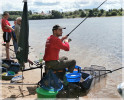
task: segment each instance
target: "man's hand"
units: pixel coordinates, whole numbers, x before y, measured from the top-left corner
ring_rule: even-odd
[[[69,38],[68,41],[69,42],[73,40]]]
[[[14,31],[14,30],[11,26],[7,25],[6,24],[6,28],[11,30]]]
[[[63,37],[62,36],[61,41],[62,41],[66,39],[67,39],[68,36],[67,35]]]
[[[14,32],[15,31],[12,27],[12,31]]]
[[[69,42],[68,39],[65,39],[64,42]]]
[[[70,38],[69,39],[65,39],[64,42],[68,42],[72,41]]]
[[[4,27],[4,29],[7,29],[7,27]]]

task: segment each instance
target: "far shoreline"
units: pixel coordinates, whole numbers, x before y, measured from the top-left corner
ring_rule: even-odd
[[[78,18],[83,19],[87,17],[85,17],[81,18],[83,17],[78,17],[74,18],[62,18],[50,19],[28,19],[33,21],[34,20],[51,20],[64,19],[78,19]],[[124,17],[124,16],[102,16],[100,17],[88,17],[89,18],[108,18],[111,17],[109,18],[114,17]],[[15,21],[13,20],[7,20],[10,21]]]

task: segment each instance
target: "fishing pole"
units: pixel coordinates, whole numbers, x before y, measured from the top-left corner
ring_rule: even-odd
[[[89,17],[89,13],[87,17],[85,17],[85,19],[76,26],[69,34],[66,35],[68,36],[80,25]],[[101,5],[96,8],[97,9],[104,4],[107,0],[105,0]]]
[[[8,49],[14,52],[15,54],[16,52],[15,51],[8,47],[5,47]],[[6,44],[1,44],[4,46],[6,46]],[[9,45],[12,46],[14,45]],[[30,45],[29,47],[31,47]]]
[[[15,51],[8,47],[5,47],[8,49],[14,52],[15,54]],[[4,46],[4,45],[3,44],[3,46]]]
[[[33,83],[35,84],[31,83],[33,84],[27,83],[0,83],[2,85],[38,85],[37,83]]]

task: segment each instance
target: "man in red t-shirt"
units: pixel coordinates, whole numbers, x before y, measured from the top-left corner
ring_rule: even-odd
[[[63,57],[59,59],[59,55],[60,49],[61,49],[65,51],[69,51],[70,47],[69,46],[69,39],[68,41],[67,36],[62,37],[62,39],[59,39],[60,36],[62,36],[62,29],[66,29],[58,25],[54,25],[52,31],[53,31],[53,35],[52,35],[49,37],[48,38],[46,42],[45,53],[44,58],[43,58],[45,62],[46,67],[49,68],[50,68],[54,70],[59,70],[63,69],[68,68],[69,73],[70,72],[73,72],[74,68],[75,68],[76,62],[75,60],[68,60],[67,57]]]
[[[14,31],[14,29],[13,29],[8,21],[9,15],[9,13],[5,12],[4,11],[3,17],[1,21],[1,26],[4,33],[3,34],[3,38],[5,43],[6,41],[6,59],[9,60],[10,59],[9,52],[9,44],[11,37],[11,31]]]

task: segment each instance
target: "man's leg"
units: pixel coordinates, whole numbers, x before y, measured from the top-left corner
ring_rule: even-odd
[[[3,36],[4,42],[6,42],[6,59],[10,60],[9,51],[9,46],[10,42],[9,44],[11,37],[11,33],[5,32],[4,31]]]
[[[6,43],[6,59],[10,60],[8,59],[10,59],[9,52],[9,43],[10,42]]]
[[[68,68],[68,71],[72,73],[75,67],[76,63],[76,61],[74,60],[63,60],[65,61],[60,61],[59,66],[59,68]]]
[[[52,68],[54,70],[61,70],[67,68],[68,68],[68,71],[72,73],[75,67],[76,63],[76,61],[74,60],[65,60],[61,61],[52,61],[46,62],[46,66],[49,68]]]
[[[13,42],[15,54],[17,53],[18,47],[17,43],[14,39]]]
[[[65,56],[62,57],[61,58],[60,56],[59,61],[67,60],[69,59]]]
[[[50,61],[45,63],[47,68],[49,68],[51,66],[58,66],[58,61]],[[63,56],[59,58],[59,62],[60,61],[68,60],[69,59],[65,56]]]

